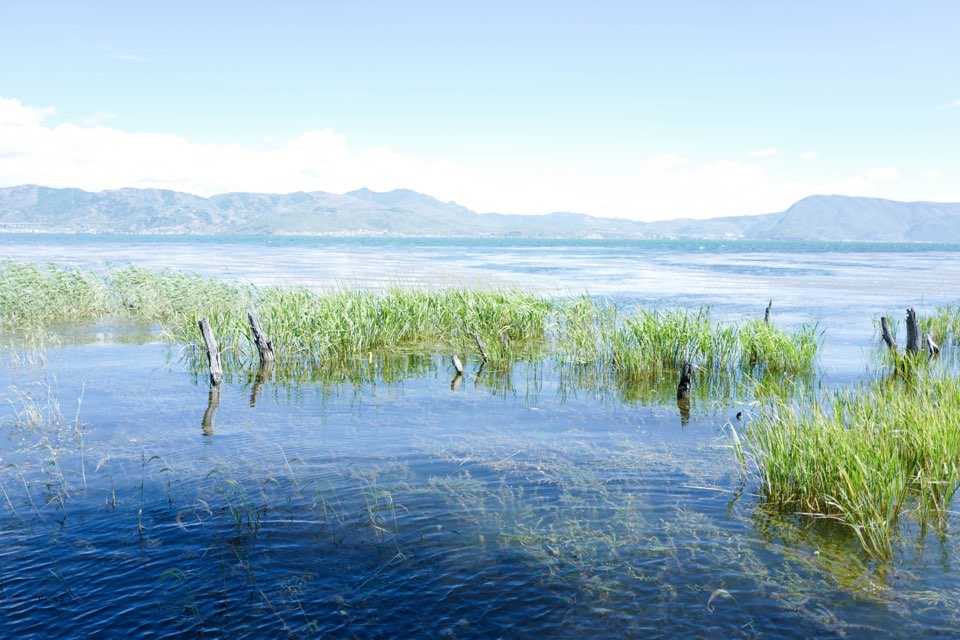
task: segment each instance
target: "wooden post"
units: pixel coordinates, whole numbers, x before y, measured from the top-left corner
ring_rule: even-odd
[[[275,355],[272,343],[262,328],[258,318],[251,310],[247,313],[249,324],[260,358],[261,366],[264,366],[275,361]]]
[[[497,333],[504,351],[506,351],[509,347],[510,340],[505,327]]]
[[[940,350],[939,345],[937,345],[930,334],[928,334],[925,336],[927,348],[929,358],[932,359],[940,354]]]
[[[212,332],[208,318],[204,317],[198,323],[206,348],[210,372],[210,384],[213,386],[219,386],[222,380],[222,370],[219,352],[218,344]]]
[[[689,400],[691,391],[692,367],[689,363],[684,363],[682,367],[681,374],[677,389],[677,397],[678,401],[685,400]]]
[[[482,358],[485,364],[489,359],[489,355],[486,349],[485,345],[478,334],[475,334],[475,340],[479,350]]]
[[[891,351],[896,352],[898,348],[890,329],[887,317],[884,316],[880,318],[882,335],[883,340]]]
[[[764,323],[769,324],[771,319],[772,299],[771,299],[768,304],[765,311],[764,319]]]
[[[451,361],[456,371],[457,375],[463,375],[463,367],[462,363],[457,355],[453,354],[451,357]]]
[[[907,309],[907,341],[906,350],[907,354],[913,354],[919,352],[921,345],[921,334],[915,310],[912,307]]]

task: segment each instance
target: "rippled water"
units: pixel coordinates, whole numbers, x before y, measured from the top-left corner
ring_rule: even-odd
[[[473,360],[462,383],[451,385],[453,370],[441,355],[409,362],[406,375],[367,384],[253,385],[252,375],[231,376],[212,420],[203,421],[208,408],[207,382],[182,363],[176,348],[107,324],[86,331],[91,341],[48,348],[45,360],[11,347],[4,351],[0,489],[0,635],[12,637],[531,637],[950,637],[960,616],[960,583],[954,518],[939,535],[911,536],[885,568],[872,566],[850,534],[837,525],[769,514],[743,482],[723,430],[750,399],[696,403],[688,425],[669,401],[632,402],[616,391],[572,382],[550,365],[519,365],[506,377],[478,373]],[[925,311],[958,300],[958,247],[616,242],[242,239],[216,240],[0,236],[6,257],[101,266],[107,261],[217,273],[257,282],[376,286],[385,282],[514,284],[560,295],[585,291],[634,304],[711,307],[724,320],[756,316],[772,297],[776,320],[788,325],[813,320],[826,332],[823,366],[831,384],[845,384],[865,374],[874,340],[872,316],[913,305]]]

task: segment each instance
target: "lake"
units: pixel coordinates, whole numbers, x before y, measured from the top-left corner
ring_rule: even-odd
[[[732,454],[727,426],[740,411],[749,419],[755,398],[743,395],[695,402],[689,421],[682,420],[675,403],[597,384],[551,362],[520,362],[504,374],[481,373],[474,357],[458,382],[446,353],[404,357],[384,364],[372,380],[256,381],[252,373],[229,373],[215,415],[209,416],[206,373],[187,365],[180,346],[161,341],[156,329],[107,320],[48,343],[42,353],[5,338],[0,444],[0,630],[10,637],[450,637],[951,637],[960,622],[960,586],[956,515],[937,536],[907,528],[891,562],[877,564],[841,524],[773,511],[763,505]],[[603,241],[382,238],[197,238],[0,234],[0,258],[106,269],[111,264],[178,269],[263,285],[284,284],[318,288],[452,285],[517,287],[555,296],[590,294],[628,308],[710,308],[715,318],[731,324],[760,316],[771,299],[774,322],[789,328],[816,322],[823,340],[818,377],[829,392],[875,375],[878,315],[902,319],[908,305],[923,313],[960,300],[960,246],[693,241]]]

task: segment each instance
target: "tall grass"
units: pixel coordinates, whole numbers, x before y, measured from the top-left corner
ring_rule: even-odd
[[[812,401],[797,407],[782,401],[772,403],[753,421],[746,434],[746,446],[755,463],[763,495],[769,503],[790,510],[838,519],[851,527],[866,550],[878,558],[888,558],[903,515],[909,512],[922,527],[931,522],[945,522],[948,503],[960,484],[960,381],[951,378],[944,380],[896,380],[838,393],[826,401]]]
[[[103,279],[89,271],[50,264],[41,265],[8,261],[0,263],[0,329],[21,329],[42,326],[57,322],[88,321],[108,313],[111,308],[109,287]]]
[[[375,291],[342,289],[320,292],[302,287],[258,287],[172,271],[155,272],[137,267],[115,268],[101,272],[9,262],[0,267],[0,310],[3,328],[42,327],[59,322],[93,320],[105,315],[158,324],[171,341],[194,346],[190,353],[199,358],[201,343],[196,321],[208,316],[228,366],[246,366],[257,359],[249,333],[245,312],[256,311],[277,352],[278,366],[304,371],[330,368],[330,364],[387,354],[440,352],[479,356],[482,343],[487,367],[503,370],[519,359],[532,360],[550,357],[564,363],[612,371],[621,385],[674,376],[684,362],[691,362],[700,372],[719,373],[736,369],[794,373],[812,371],[818,346],[814,331],[806,327],[792,333],[758,322],[726,326],[711,320],[709,309],[657,311],[642,309],[626,315],[614,305],[585,296],[561,301],[518,290],[452,288],[439,290],[389,288]]]

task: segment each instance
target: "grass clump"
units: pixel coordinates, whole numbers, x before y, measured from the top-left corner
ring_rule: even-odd
[[[779,400],[768,407],[753,421],[746,433],[746,448],[754,460],[764,499],[774,506],[799,512],[838,519],[851,527],[865,549],[877,558],[886,559],[892,555],[892,544],[904,513],[910,513],[921,526],[945,522],[947,508],[960,480],[960,380],[950,379],[908,383],[897,381],[841,392],[824,402],[812,401],[798,407]]]
[[[110,298],[108,285],[93,272],[50,264],[41,265],[8,261],[0,263],[0,327],[7,329],[29,329],[46,326],[58,322],[83,321],[96,319],[110,311]]]
[[[740,343],[742,366],[755,367],[771,373],[797,373],[811,370],[815,363],[819,347],[816,326],[804,325],[792,334],[775,325],[767,323],[759,319],[755,319],[740,326],[736,334]]]

